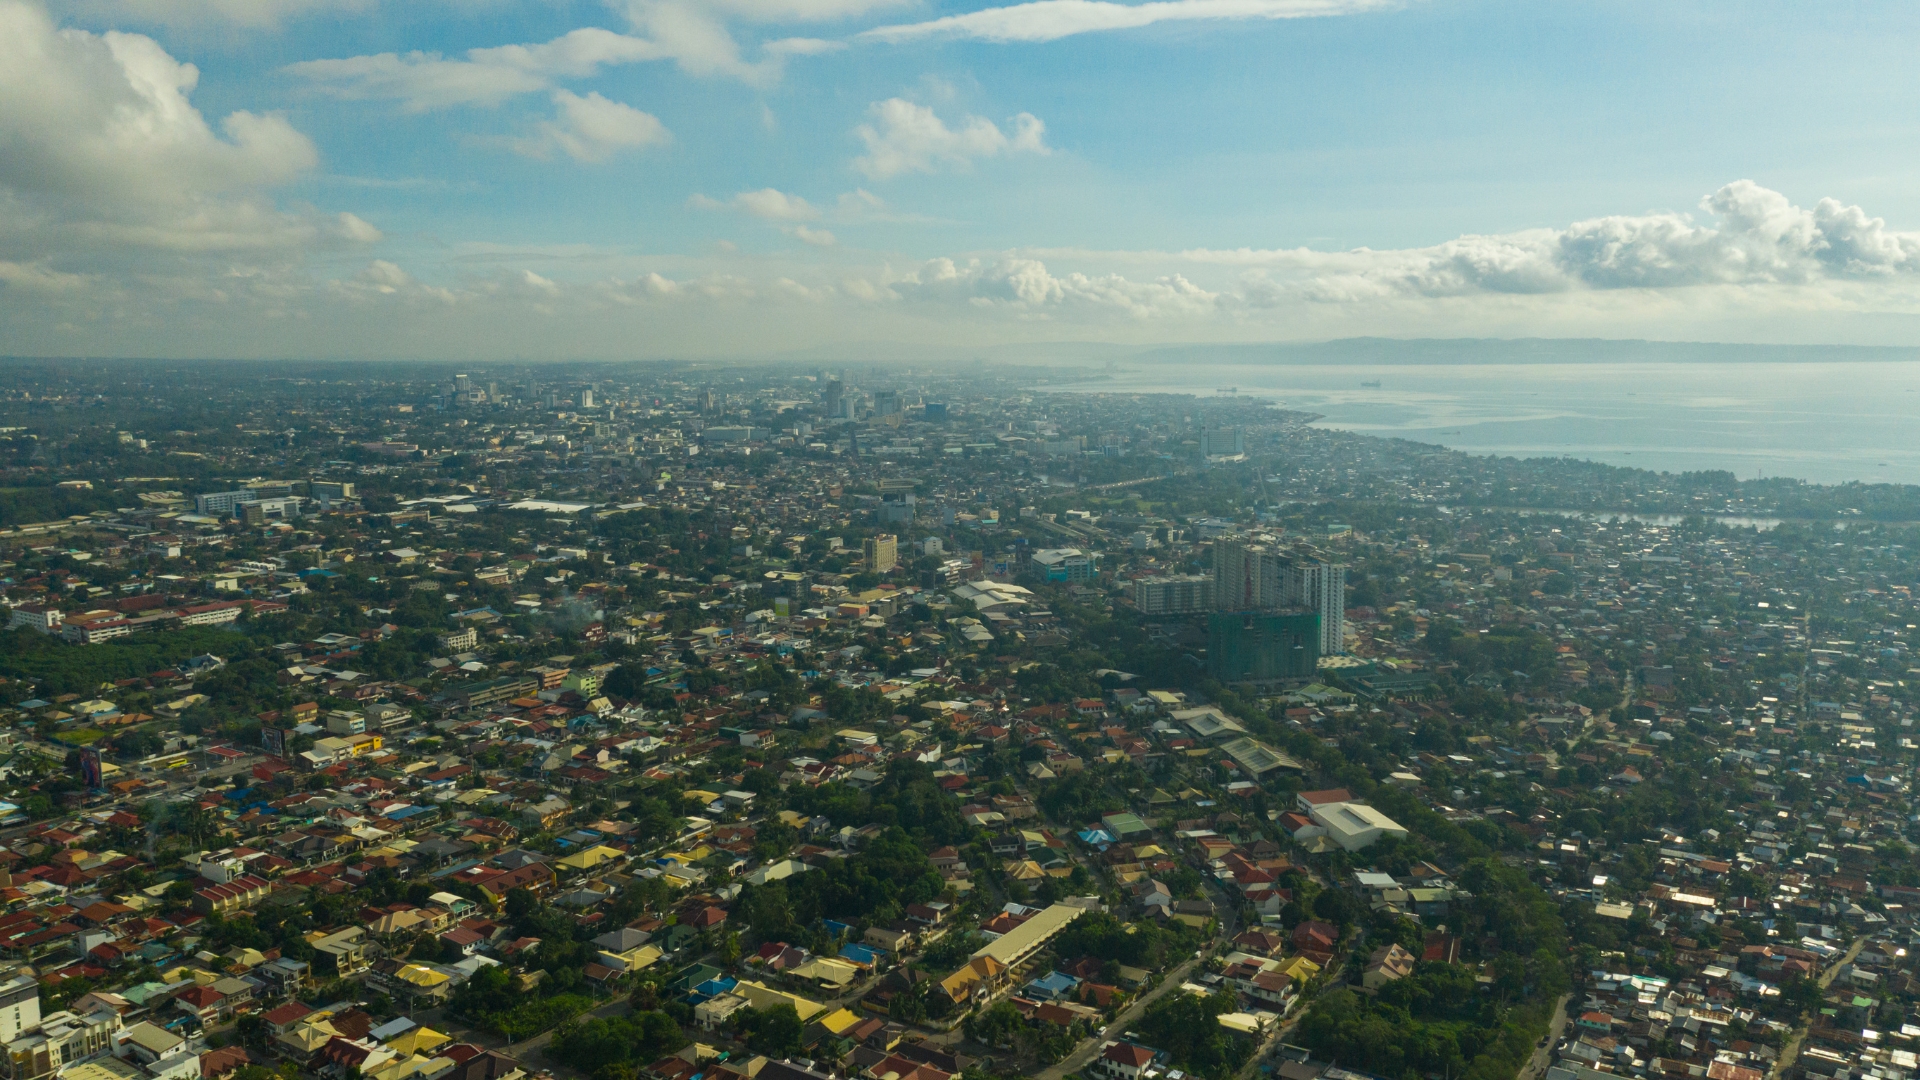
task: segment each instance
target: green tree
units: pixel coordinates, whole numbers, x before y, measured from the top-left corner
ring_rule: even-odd
[[[774,1007],[753,1011],[746,1024],[747,1041],[750,1048],[756,1052],[771,1057],[788,1057],[803,1052],[804,1026],[792,1004],[783,1004]]]

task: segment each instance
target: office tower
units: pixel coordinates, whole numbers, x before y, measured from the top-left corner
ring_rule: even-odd
[[[589,409],[594,407],[595,400],[593,388],[589,387],[581,391],[580,407],[583,409]]]
[[[898,564],[898,542],[895,534],[879,534],[863,541],[863,551],[866,568],[873,573],[886,573]]]
[[[828,380],[823,391],[822,404],[825,417],[830,420],[842,418],[845,408],[845,395],[844,386],[839,379]]]

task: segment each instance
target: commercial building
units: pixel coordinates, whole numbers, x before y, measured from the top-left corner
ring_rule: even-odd
[[[97,611],[76,615],[65,622],[59,633],[67,641],[86,644],[95,644],[132,633],[133,629],[130,620],[117,612]]]
[[[24,604],[12,609],[8,628],[29,627],[43,633],[51,634],[60,632],[63,623],[63,612],[56,606],[39,604]]]
[[[181,626],[220,625],[236,621],[246,606],[242,601],[227,601],[207,604],[186,606],[178,609],[178,620]]]
[[[1211,611],[1214,606],[1214,584],[1212,578],[1204,575],[1174,575],[1142,578],[1134,582],[1134,600],[1136,608],[1142,615],[1165,615],[1196,614]]]
[[[196,513],[207,516],[220,517],[230,516],[242,505],[259,501],[262,497],[257,491],[248,489],[200,494],[194,497]]]
[[[259,498],[240,504],[236,508],[236,513],[249,525],[262,524],[269,520],[298,518],[305,500],[298,496]]]
[[[528,676],[508,676],[468,684],[450,691],[451,700],[460,708],[471,708],[535,694],[542,688],[540,679]]]
[[[883,533],[867,539],[862,542],[865,567],[872,573],[886,573],[898,565],[898,540],[896,535]]]
[[[717,426],[706,428],[702,434],[705,441],[712,443],[743,443],[763,441],[770,437],[769,429],[746,426]]]
[[[120,1015],[112,1009],[103,1007],[82,1016],[70,1011],[61,1011],[49,1015],[8,1042],[6,1058],[7,1080],[38,1080],[77,1063],[104,1056],[111,1050],[112,1035],[123,1027]]]
[[[1319,658],[1321,634],[1318,615],[1312,611],[1251,611],[1216,613],[1208,617],[1208,666],[1210,674],[1224,682],[1264,682],[1308,679],[1315,675]]]
[[[1244,434],[1239,428],[1221,429],[1203,430],[1200,435],[1200,448],[1204,458],[1234,458],[1246,456]]]
[[[910,491],[883,492],[879,513],[881,523],[890,525],[903,524],[911,524],[916,514],[916,495]]]
[[[1035,572],[1047,581],[1076,582],[1091,580],[1095,576],[1098,556],[1077,548],[1036,550],[1030,558]]]
[[[1242,736],[1231,740],[1221,745],[1221,749],[1241,768],[1256,778],[1273,771],[1284,769],[1299,771],[1302,765],[1286,754],[1249,737]]]
[[[0,1042],[10,1043],[22,1033],[39,1026],[41,1017],[38,982],[33,978],[25,975],[17,975],[0,986]]]
[[[1386,836],[1405,838],[1407,830],[1379,811],[1365,804],[1353,802],[1340,802],[1316,805],[1311,812],[1312,819],[1327,830],[1327,835],[1347,851],[1359,851]]]
[[[1004,971],[1012,971],[1039,952],[1054,936],[1085,912],[1083,908],[1065,904],[1053,904],[981,949],[975,951],[971,957],[987,959],[1001,966]]]

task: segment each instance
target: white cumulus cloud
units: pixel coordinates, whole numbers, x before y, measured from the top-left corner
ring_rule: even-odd
[[[944,167],[966,167],[976,160],[1019,153],[1047,154],[1051,151],[1044,141],[1044,122],[1024,111],[1010,120],[1008,132],[984,117],[968,116],[951,128],[929,107],[897,97],[873,104],[868,111],[872,120],[855,130],[868,151],[852,163],[857,170],[873,179],[885,179],[909,172],[933,173]]]
[[[69,0],[68,6],[87,13],[177,26],[215,23],[253,28],[275,28],[287,20],[311,15],[335,17],[362,14],[377,8],[377,0]]]
[[[1448,297],[1482,294],[1544,294],[1573,291],[1706,286],[1800,285],[1883,278],[1920,271],[1920,234],[1889,230],[1884,220],[1828,197],[1810,209],[1794,206],[1784,195],[1746,179],[1727,184],[1703,199],[1699,207],[1713,219],[1703,222],[1685,214],[1614,215],[1576,222],[1564,228],[1465,236],[1426,248],[1321,252],[1304,249],[1265,251],[1189,251],[1180,257],[1194,262],[1240,266],[1256,272],[1258,296],[1348,302],[1395,296]]]
[[[63,292],[83,288],[89,284],[87,276],[54,270],[44,263],[22,263],[0,259],[0,286],[43,292]]]
[[[825,248],[836,246],[838,240],[832,232],[824,229],[813,229],[803,225],[791,226],[790,235],[803,242],[812,246]]]
[[[587,26],[544,43],[469,49],[462,59],[450,59],[431,52],[385,53],[345,58],[302,61],[288,66],[286,71],[310,81],[317,88],[345,99],[395,99],[411,112],[468,104],[490,106],[516,96],[548,89],[559,79],[590,77],[606,66],[661,59],[669,54],[657,42]]]
[[[766,86],[780,81],[787,59],[844,49],[843,43],[812,38],[784,38],[763,43],[758,60],[750,59],[722,17],[729,9],[690,0],[622,0],[613,5],[625,15],[631,33],[584,26],[547,42],[474,48],[454,57],[419,50],[300,61],[284,69],[322,91],[342,98],[398,101],[408,111],[418,112],[463,105],[494,106],[517,96],[551,90],[563,80],[589,78],[609,66],[669,60],[693,76],[733,78],[750,85]]]
[[[709,8],[744,20],[773,23],[833,21],[860,16],[880,9],[908,6],[913,0],[705,0]]]
[[[732,206],[757,218],[772,221],[806,221],[820,217],[820,211],[804,198],[769,187],[756,191],[738,193],[731,201]]]
[[[1134,319],[1207,314],[1216,310],[1224,298],[1218,293],[1204,289],[1177,273],[1143,283],[1114,273],[1093,275],[1077,272],[1056,274],[1041,260],[1008,255],[989,261],[974,259],[962,263],[948,258],[932,259],[885,287],[886,298],[938,304],[963,304],[976,309],[1000,309],[1035,315],[1062,312],[1123,314]]]
[[[893,337],[931,342],[1296,340],[1349,336],[1586,336],[1830,340],[1848,332],[1884,341],[1886,320],[1920,318],[1920,238],[1837,198],[1802,204],[1745,179],[1714,190],[1693,211],[1597,216],[1554,228],[1466,235],[1432,246],[1383,250],[1237,249],[1146,251],[1032,248],[923,257],[840,249],[826,226],[865,229],[891,212],[864,190],[813,200],[773,187],[688,202],[755,219],[792,241],[744,258],[724,245],[695,252],[638,252],[605,245],[478,244],[354,261],[359,270],[320,276],[295,257],[303,245],[364,243],[379,231],[352,214],[283,214],[252,192],[205,193],[166,213],[55,221],[62,243],[45,249],[22,243],[49,206],[0,188],[0,320],[19,349],[129,353],[286,355],[286,319],[306,319],[299,347],[311,355],[511,355],[535,349],[554,355],[629,355],[638,333],[660,354],[743,354],[805,342],[842,345]],[[120,261],[73,261],[65,251],[115,251]]]
[[[556,149],[583,163],[602,163],[619,152],[640,149],[670,141],[671,137],[664,125],[653,115],[593,92],[582,97],[565,90],[556,90],[551,94],[557,116],[540,124],[538,135],[510,141],[511,148],[526,156],[545,159]]]
[[[356,216],[280,212],[264,193],[313,169],[319,157],[311,141],[280,115],[237,111],[212,125],[190,101],[200,74],[145,35],[57,28],[42,8],[19,0],[0,0],[0,195],[13,204],[6,216],[27,241],[69,254],[88,244],[205,251],[331,243],[365,243],[379,238],[379,230]]]
[[[176,60],[145,35],[57,30],[39,8],[13,0],[0,0],[0,183],[18,190],[92,199],[171,201],[190,193],[247,188],[283,182],[315,166],[318,157],[311,142],[281,117],[240,111],[226,117],[218,135],[188,99],[200,76],[196,67]]]
[[[1044,42],[1084,33],[1132,29],[1164,22],[1211,20],[1271,20],[1348,15],[1392,6],[1392,0],[1158,0],[1146,3],[1126,4],[1101,0],[1037,0],[1033,2],[995,7],[913,23],[882,26],[863,32],[859,37],[893,43],[933,37],[959,37],[998,42]]]

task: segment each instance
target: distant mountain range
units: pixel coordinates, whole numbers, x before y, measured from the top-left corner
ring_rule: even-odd
[[[978,347],[878,343],[816,347],[760,358],[769,362],[795,362],[845,365],[968,362],[1083,366],[1186,363],[1215,365],[1324,364],[1403,364],[1774,363],[1920,361],[1920,347],[1799,344],[1787,345],[1599,339],[1418,339],[1354,338],[1314,343],[1207,343],[1143,346],[1096,342],[1028,343]]]

